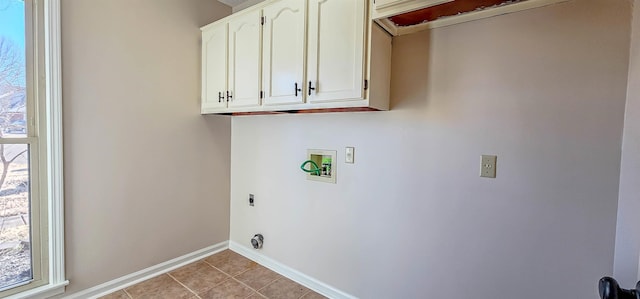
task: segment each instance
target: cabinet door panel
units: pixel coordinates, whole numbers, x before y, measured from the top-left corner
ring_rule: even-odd
[[[311,81],[316,89],[309,98],[309,102],[324,102],[363,98],[364,71],[365,13],[365,0],[309,0],[308,33],[309,31],[308,48],[307,81]]]
[[[259,92],[260,94],[261,52],[261,25],[260,21],[261,11],[255,11],[229,21],[229,88],[232,97],[228,103],[229,107],[237,107],[260,106]]]
[[[202,109],[221,109],[226,107],[226,99],[220,99],[220,95],[226,93],[227,87],[227,28],[225,23],[213,28],[209,28],[202,33],[202,51],[203,55],[202,84],[203,88],[202,93]]]
[[[266,20],[263,30],[263,86],[265,93],[264,104],[285,104],[302,103],[304,98],[304,60],[305,22],[306,2],[298,0],[282,0],[264,8],[263,15]],[[300,90],[296,95],[296,83]]]

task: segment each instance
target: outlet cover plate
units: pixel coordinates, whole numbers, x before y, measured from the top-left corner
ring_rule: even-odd
[[[354,151],[355,151],[354,147],[346,147],[345,150],[345,163],[354,164]]]
[[[482,177],[491,178],[496,178],[496,168],[497,156],[493,155],[482,155],[481,158],[480,176]]]

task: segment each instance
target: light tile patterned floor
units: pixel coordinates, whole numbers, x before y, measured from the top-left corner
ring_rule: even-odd
[[[260,298],[279,299],[317,299],[325,297],[314,292],[258,264],[230,250],[227,250],[159,276],[100,298],[103,299],[193,299],[236,298],[243,299],[247,298],[256,299]]]

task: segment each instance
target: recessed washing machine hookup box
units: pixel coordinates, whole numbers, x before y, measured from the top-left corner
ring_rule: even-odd
[[[319,172],[307,173],[307,179],[312,180],[330,183],[336,183],[336,161],[337,151],[333,150],[307,150],[307,160],[313,161],[319,168]]]

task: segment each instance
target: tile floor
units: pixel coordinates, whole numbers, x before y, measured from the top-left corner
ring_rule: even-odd
[[[309,299],[326,298],[230,250],[226,250],[209,257],[140,283],[100,298],[101,299],[136,299],[140,298],[151,299],[182,299],[245,298],[256,299],[260,298],[279,299]]]

